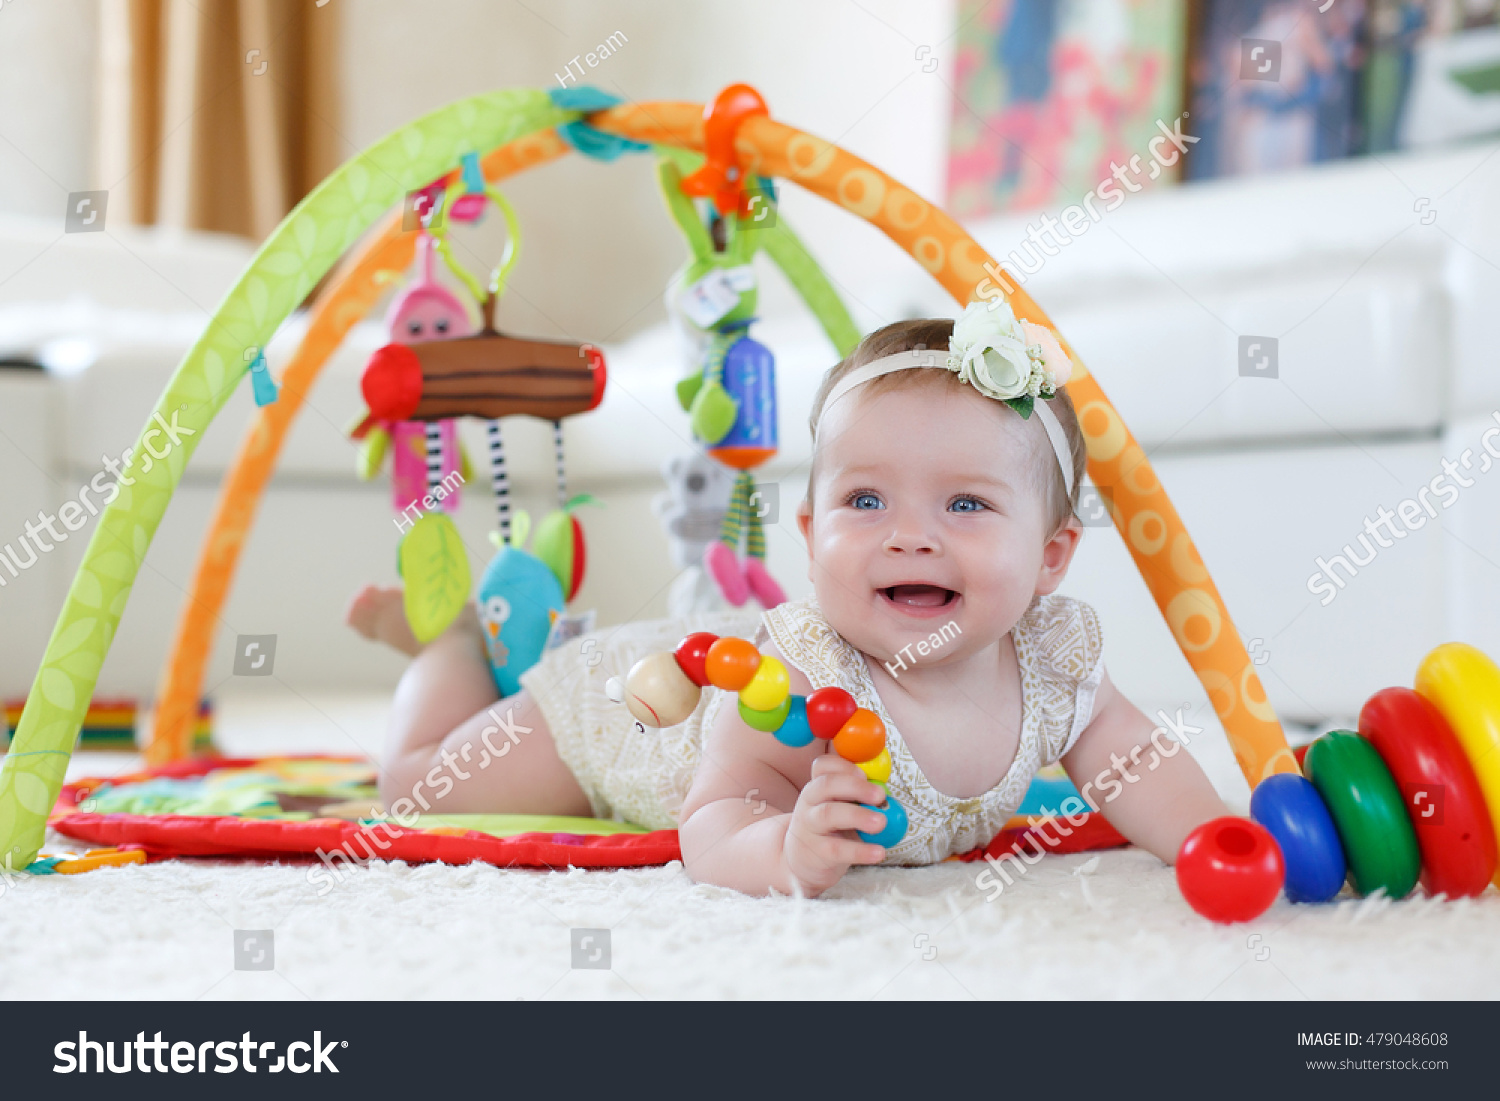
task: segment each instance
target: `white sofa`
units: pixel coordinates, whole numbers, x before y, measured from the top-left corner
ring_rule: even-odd
[[[1134,195],[1026,282],[1099,379],[1152,459],[1255,654],[1272,701],[1285,717],[1307,721],[1352,715],[1371,690],[1409,681],[1422,652],[1456,637],[1500,653],[1500,474],[1481,475],[1437,521],[1383,551],[1325,608],[1306,586],[1318,556],[1331,557],[1363,531],[1363,517],[1412,496],[1466,447],[1474,449],[1499,402],[1500,216],[1482,199],[1496,188],[1492,146],[1415,157],[1350,162],[1292,174]],[[53,509],[134,440],[166,377],[252,251],[234,239],[118,232],[53,239],[52,227],[0,219],[0,280],[0,308],[0,353],[94,360],[78,375],[0,369],[0,544],[13,538],[38,508]],[[374,320],[360,325],[326,371],[298,422],[258,522],[224,616],[206,688],[227,680],[234,633],[278,634],[276,677],[293,688],[392,684],[401,662],[350,636],[339,621],[345,599],[364,580],[394,581],[395,537],[386,483],[359,484],[343,428],[359,406],[358,370],[384,334]],[[661,490],[660,464],[691,445],[672,393],[681,357],[666,323],[607,349],[611,386],[602,409],[568,427],[570,485],[608,502],[585,516],[591,563],[578,606],[598,608],[602,624],[661,614],[674,571],[649,500]],[[255,408],[243,386],[201,445],[156,538],[101,677],[101,692],[152,693],[222,475]],[[1116,535],[1091,528],[1065,588],[1101,609],[1113,677],[1142,705],[1172,705],[1202,696]],[[833,352],[806,316],[776,309],[756,333],[779,357],[782,451],[769,473],[781,480],[782,517],[770,533],[772,567],[794,596],[808,588],[791,506],[805,487],[808,399]],[[0,592],[0,696],[26,691],[83,546],[77,535]],[[893,282],[821,257],[866,314],[952,313],[952,304],[914,262]],[[540,424],[514,422],[507,436],[517,494],[534,511],[549,506],[552,492],[550,433]],[[1237,365],[1239,335],[1279,337],[1279,378],[1240,378]],[[460,524],[480,566],[493,513],[481,482],[463,505]],[[995,256],[1015,248],[1029,219],[1015,216],[974,226],[979,241]],[[301,323],[294,319],[272,345],[273,371],[283,362]]]

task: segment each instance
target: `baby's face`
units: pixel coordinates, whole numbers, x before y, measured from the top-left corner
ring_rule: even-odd
[[[799,517],[810,553],[810,576],[824,616],[839,634],[861,651],[885,662],[909,645],[938,634],[944,641],[919,663],[939,664],[968,656],[1000,639],[1026,610],[1037,591],[1050,591],[1061,577],[1039,590],[1048,538],[1044,501],[1032,466],[1038,461],[1026,425],[1012,409],[967,390],[956,392],[944,386],[924,385],[869,394],[859,391],[844,397],[825,413],[819,427],[820,451],[810,516],[805,507]]]

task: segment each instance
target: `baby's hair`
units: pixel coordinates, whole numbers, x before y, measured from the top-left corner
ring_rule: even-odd
[[[947,350],[955,322],[948,319],[916,319],[892,323],[867,335],[851,354],[827,371],[814,397],[808,424],[814,438],[814,461],[808,489],[810,505],[817,464],[816,428],[830,391],[852,370],[886,356],[910,350]],[[1073,493],[1067,492],[1051,446],[1040,424],[1026,430],[1035,432],[1033,442],[1041,475],[1036,485],[1045,488],[1051,531],[1056,532],[1075,514],[1086,465],[1087,452],[1073,404],[1065,388],[1048,401],[1068,441],[1073,471]],[[871,394],[914,385],[945,385],[955,389],[968,386],[953,372],[943,368],[911,368],[876,377],[859,388],[860,393]]]

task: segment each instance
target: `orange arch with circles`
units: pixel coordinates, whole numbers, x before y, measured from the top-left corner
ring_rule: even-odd
[[[1231,617],[1185,527],[1142,450],[1095,379],[1064,340],[1076,367],[1068,385],[1088,446],[1088,471],[1095,484],[1111,487],[1113,520],[1183,653],[1205,689],[1225,729],[1239,765],[1252,787],[1275,772],[1299,770]],[[949,216],[878,169],[831,143],[764,116],[747,118],[735,139],[744,169],[787,179],[873,224],[916,259],[961,304],[974,299],[992,260]],[[280,412],[279,433],[252,455],[249,437],[237,461],[205,549],[230,550],[229,568],[217,571],[218,604],[207,601],[196,580],[184,614],[184,629],[168,672],[168,682],[178,690],[172,740],[158,755],[185,755],[190,732],[190,717],[212,631],[238,552],[295,407]],[[374,271],[409,263],[414,244],[393,216],[323,292],[307,340],[285,376],[300,397],[346,330],[379,296]],[[703,150],[703,105],[681,102],[627,104],[590,115],[592,126],[633,140]],[[555,158],[567,149],[551,131],[530,136],[489,154],[484,167],[492,178]],[[1020,288],[1006,296],[1018,317],[1052,327],[1043,310]],[[326,308],[330,325],[318,348],[308,347]],[[173,683],[172,669],[197,664],[197,677]],[[251,437],[266,427],[280,403],[265,407]],[[232,489],[252,500],[231,510]],[[240,478],[240,466],[255,467],[257,478]]]

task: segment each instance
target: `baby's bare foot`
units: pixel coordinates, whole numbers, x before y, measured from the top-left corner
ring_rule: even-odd
[[[367,639],[384,643],[410,656],[416,656],[423,648],[413,634],[406,618],[403,601],[403,590],[398,587],[384,588],[368,584],[351,601],[346,612],[346,623]]]

